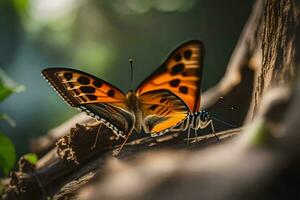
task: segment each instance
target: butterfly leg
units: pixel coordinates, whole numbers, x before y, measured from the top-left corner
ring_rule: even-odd
[[[216,133],[214,128],[213,121],[214,120],[210,119],[206,121],[201,121],[200,126],[199,124],[198,129],[203,129],[210,125],[213,133],[214,135],[217,139],[218,140],[220,140]]]
[[[131,130],[128,135],[124,141],[118,149],[117,149],[113,152],[113,156],[117,156],[120,152],[128,140],[132,132]]]
[[[211,126],[211,128],[215,137],[216,137],[219,142],[220,140],[220,139],[217,135],[214,128],[213,122],[214,121],[210,120],[209,123]]]
[[[102,127],[103,123],[100,123],[99,127],[98,128],[96,136],[95,141],[92,147],[91,146],[91,150],[95,149],[97,144],[98,139],[100,132],[100,131]]]
[[[196,142],[198,145],[199,140],[198,139],[198,130],[200,129],[194,129],[194,134],[196,138]]]
[[[188,147],[190,143],[190,129],[192,128],[188,127],[188,132],[187,143]]]

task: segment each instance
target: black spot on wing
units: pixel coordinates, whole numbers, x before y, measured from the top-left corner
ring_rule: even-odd
[[[184,51],[183,55],[186,60],[187,58],[187,60],[191,58],[192,54],[192,51],[191,50],[188,50]]]
[[[174,65],[171,70],[172,74],[175,74],[173,75],[180,73],[184,68],[184,64],[180,63],[175,65]]]
[[[95,88],[94,88],[90,86],[83,86],[79,88],[81,89],[80,90],[84,93],[94,93],[95,92]]]
[[[179,83],[180,85],[180,80],[179,79],[175,79],[169,82],[169,83],[171,87],[178,87]]]
[[[179,53],[174,56],[174,60],[178,62],[182,59],[182,55],[181,57],[180,53]]]
[[[68,72],[66,72],[65,74],[64,72],[64,76],[63,74],[64,78],[66,78],[67,81],[71,80],[73,76],[72,73]]]
[[[86,95],[87,98],[92,101],[95,100],[97,100],[97,97],[93,95]]]
[[[152,105],[148,108],[153,111],[159,106],[157,105]]]
[[[108,96],[113,97],[115,96],[115,91],[111,89],[107,92],[107,94]]]
[[[185,86],[181,86],[180,88],[179,86],[179,91],[184,94],[188,94],[188,88]]]
[[[81,84],[86,85],[87,85],[91,82],[90,81],[87,77],[81,76],[80,76],[77,81]]]
[[[94,80],[93,84],[95,85],[93,86],[100,88],[102,86],[102,82],[99,80]]]

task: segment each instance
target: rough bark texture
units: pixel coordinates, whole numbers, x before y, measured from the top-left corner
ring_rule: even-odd
[[[291,84],[295,77],[297,61],[296,59],[299,59],[299,24],[300,20],[299,1],[295,0],[277,1],[269,1],[265,5],[265,25],[263,31],[262,43],[263,57],[262,67],[259,69],[258,73],[257,86],[255,92],[255,106],[256,110],[259,105],[264,92],[271,86],[277,86]]]
[[[82,200],[105,199],[265,199],[300,199],[300,193],[297,186],[300,181],[300,144],[299,124],[300,90],[299,72],[300,54],[299,36],[300,36],[300,0],[257,0],[231,58],[225,75],[219,83],[204,93],[202,107],[209,110],[218,106],[239,105],[240,113],[236,116],[232,116],[240,125],[244,120],[247,125],[242,129],[235,129],[217,133],[219,140],[209,131],[190,139],[188,149],[186,143],[187,133],[172,132],[161,137],[154,138],[141,134],[134,134],[118,156],[112,159],[111,153],[122,144],[123,140],[114,140],[114,134],[107,128],[101,129],[97,148],[91,149],[99,125],[78,125],[70,131],[66,131],[74,121],[48,135],[47,145],[40,145],[37,151],[44,155],[34,167],[21,158],[19,172],[13,172],[3,195],[3,199],[44,199],[50,196],[54,199],[78,199]],[[46,150],[56,143],[56,148],[45,154]],[[33,143],[40,143],[46,138],[41,138]],[[79,117],[86,123],[91,120]],[[235,134],[240,136],[231,139]]]

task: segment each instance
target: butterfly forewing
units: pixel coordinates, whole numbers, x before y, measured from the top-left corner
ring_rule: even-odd
[[[180,98],[166,90],[155,90],[157,91],[152,91],[144,93],[139,96],[139,101],[142,108],[143,116],[144,120],[143,127],[146,132],[154,134],[159,133],[173,127],[177,125],[185,119],[188,115],[188,107]]]
[[[178,96],[188,105],[189,109],[193,112],[198,111],[200,104],[200,96],[201,82],[202,66],[204,50],[203,44],[199,41],[195,40],[191,40],[183,44],[177,48],[170,54],[162,65],[151,75],[144,81],[140,85],[136,90],[137,94],[143,94],[143,93],[160,89],[166,89],[170,91]]]
[[[49,68],[42,71],[43,75],[55,89],[62,98],[70,105],[86,112],[93,117],[104,123],[116,133],[120,134],[125,133],[132,129],[134,121],[131,113],[127,110],[126,97],[122,91],[108,83],[98,78],[87,73],[76,70],[64,68]]]
[[[102,80],[87,73],[76,70],[64,68],[49,68],[42,71],[43,76],[45,77],[61,96],[72,106],[77,106],[81,104],[92,103],[117,103],[124,102],[126,97],[122,91],[103,80]]]

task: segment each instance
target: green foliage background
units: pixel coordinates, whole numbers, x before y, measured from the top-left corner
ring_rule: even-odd
[[[1,0],[0,5],[0,67],[16,81],[26,86],[27,91],[11,96],[0,105],[1,113],[6,113],[16,121],[17,126],[13,129],[6,123],[0,122],[0,130],[11,138],[19,155],[29,151],[28,146],[29,139],[45,133],[48,129],[56,126],[77,112],[63,102],[40,76],[41,69],[51,66],[64,66],[76,68],[92,73],[108,81],[126,91],[128,89],[130,73],[128,61],[129,56],[134,59],[134,85],[137,85],[159,65],[168,52],[180,43],[191,38],[198,38],[205,42],[206,48],[204,76],[203,84],[204,90],[217,82],[224,73],[226,65],[243,26],[251,10],[252,0],[232,0],[226,1],[206,0],[69,0]]]
[[[11,141],[6,135],[1,132],[0,133],[0,169],[3,171],[0,171],[0,176],[1,178],[1,174],[6,175],[8,175],[9,171],[14,167],[16,159],[16,152],[14,144]],[[25,87],[23,85],[19,85],[6,75],[5,72],[0,69],[0,104],[12,94],[24,91]],[[14,120],[8,115],[4,113],[0,113],[0,122],[6,121],[11,127],[15,127],[16,124]],[[1,186],[0,188],[0,193],[1,191]]]

